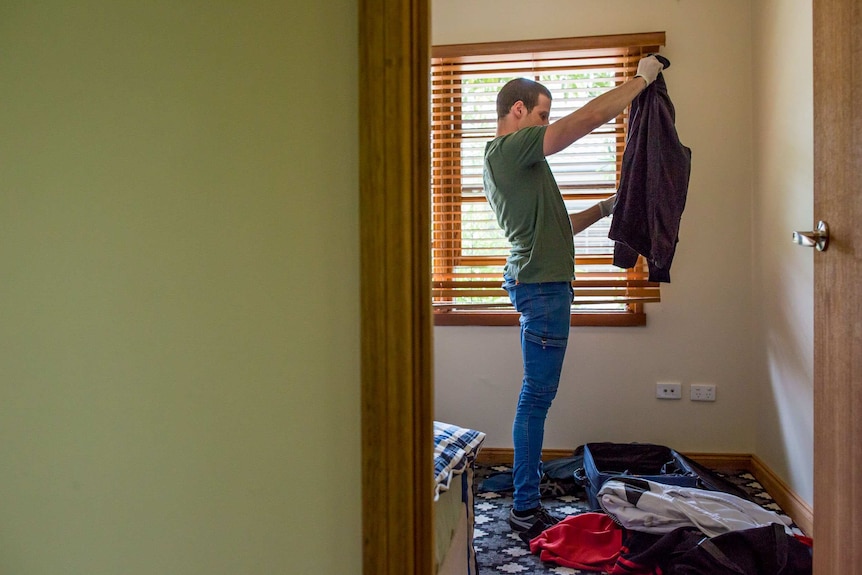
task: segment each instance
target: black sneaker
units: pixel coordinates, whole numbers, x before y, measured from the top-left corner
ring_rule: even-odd
[[[560,522],[562,518],[553,515],[541,505],[532,514],[525,516],[520,516],[515,514],[514,509],[510,510],[508,521],[511,528],[519,537],[527,543],[546,529]]]

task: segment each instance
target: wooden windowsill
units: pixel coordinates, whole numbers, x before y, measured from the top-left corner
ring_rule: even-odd
[[[433,313],[435,326],[514,326],[519,325],[519,314],[515,312],[439,311]],[[646,313],[631,313],[621,312],[619,313],[575,313],[571,314],[570,326],[595,326],[618,327],[646,326]]]

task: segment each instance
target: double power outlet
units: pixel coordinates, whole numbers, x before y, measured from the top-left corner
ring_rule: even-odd
[[[716,386],[713,384],[690,384],[689,389],[690,394],[689,397],[691,401],[716,401]],[[658,382],[656,385],[656,397],[660,399],[682,399],[682,384],[679,382]]]

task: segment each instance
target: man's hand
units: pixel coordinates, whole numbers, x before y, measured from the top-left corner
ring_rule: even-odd
[[[640,60],[635,77],[642,77],[647,82],[647,86],[654,82],[658,74],[662,71],[663,67],[662,63],[654,56],[649,56]]]
[[[617,198],[617,194],[615,194],[610,197],[602,201],[598,204],[600,208],[601,216],[606,217],[612,214],[614,210],[615,204]]]

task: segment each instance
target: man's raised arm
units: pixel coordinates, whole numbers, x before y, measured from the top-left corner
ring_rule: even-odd
[[[561,151],[579,139],[622,113],[635,97],[656,79],[663,66],[654,55],[640,59],[635,77],[621,85],[595,98],[582,107],[549,125],[544,135],[543,148],[546,157]]]

